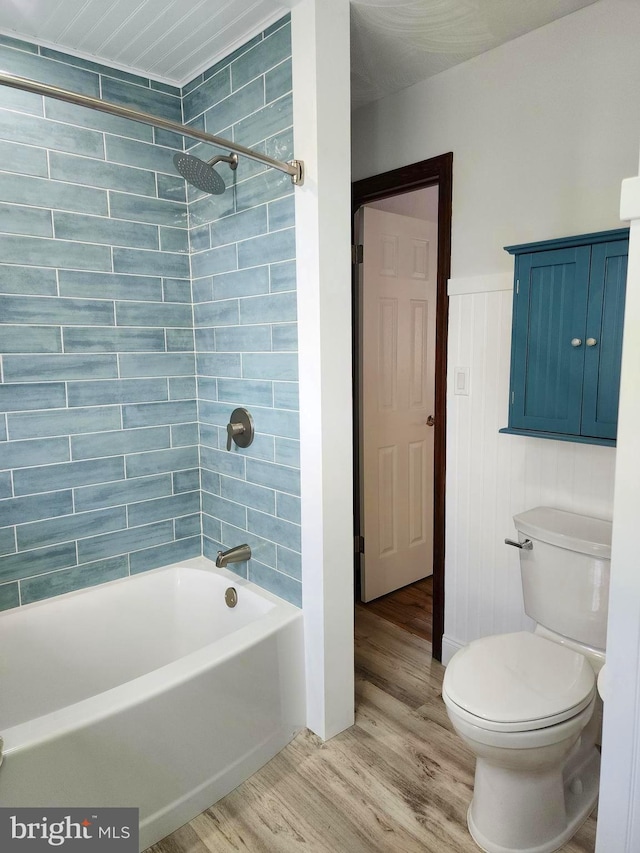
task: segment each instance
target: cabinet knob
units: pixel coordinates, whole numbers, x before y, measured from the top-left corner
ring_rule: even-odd
[[[573,338],[571,341],[571,345],[576,348],[581,346],[582,344],[582,339],[578,338]]]
[[[586,344],[588,347],[592,347],[597,345],[597,339],[591,337],[586,339]]]

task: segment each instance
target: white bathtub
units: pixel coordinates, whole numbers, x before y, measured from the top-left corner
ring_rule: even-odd
[[[281,750],[305,723],[302,611],[200,557],[181,564],[65,595],[0,614],[0,734],[4,739],[4,761],[0,769],[0,806],[131,807],[140,808],[140,850],[145,849],[224,796]],[[236,587],[239,604],[230,610],[223,600],[228,586]]]

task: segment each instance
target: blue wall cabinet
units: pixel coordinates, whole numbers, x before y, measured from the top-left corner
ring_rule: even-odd
[[[505,247],[515,258],[515,274],[509,410],[509,426],[500,432],[598,444],[615,444],[616,433],[629,229],[611,231],[537,243]]]

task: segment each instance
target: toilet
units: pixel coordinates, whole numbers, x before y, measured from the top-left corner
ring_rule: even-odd
[[[551,853],[567,843],[593,809],[597,801],[600,759],[599,744],[602,705],[596,689],[596,676],[604,664],[610,568],[611,522],[547,507],[538,507],[513,516],[519,541],[504,540],[519,549],[524,610],[536,623],[535,630],[489,636],[472,642],[454,655],[446,668],[442,694],[453,728],[476,755],[474,791],[467,818],[470,833],[480,848],[490,853]]]

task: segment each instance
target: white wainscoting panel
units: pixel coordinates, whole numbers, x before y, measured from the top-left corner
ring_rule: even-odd
[[[512,292],[500,286],[500,277],[481,276],[466,292],[450,296],[447,416],[447,474],[444,663],[448,662],[454,651],[474,638],[533,627],[523,609],[517,549],[504,545],[504,537],[515,538],[512,516],[516,513],[541,504],[609,519],[612,517],[615,448],[501,434],[497,430],[507,425],[509,380]],[[454,368],[469,368],[469,396],[453,394]]]

